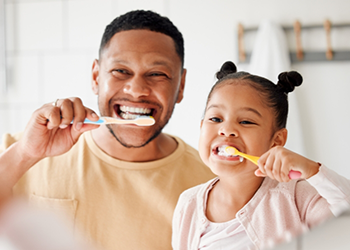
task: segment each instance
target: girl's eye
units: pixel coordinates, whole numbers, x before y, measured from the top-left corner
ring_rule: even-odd
[[[222,119],[215,117],[211,117],[213,118],[208,119],[216,123],[222,122]]]
[[[241,121],[240,124],[248,125],[252,124],[256,124],[255,123],[250,121],[244,120],[245,121]]]

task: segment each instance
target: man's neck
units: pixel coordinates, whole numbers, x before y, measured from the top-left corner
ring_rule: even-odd
[[[163,133],[161,133],[154,139],[146,145],[142,147],[138,148],[129,148],[125,147],[117,141],[111,133],[106,128],[101,126],[101,127],[92,131],[92,137],[94,141],[100,149],[112,157],[120,160],[132,162],[145,162],[157,160],[165,157],[169,155],[175,151],[177,147],[177,142],[171,137]]]

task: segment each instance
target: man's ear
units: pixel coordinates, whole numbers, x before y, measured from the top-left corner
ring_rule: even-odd
[[[184,69],[183,70],[181,77],[180,86],[179,85],[178,95],[176,103],[180,103],[182,101],[184,94],[185,83],[187,71],[188,70]]]
[[[284,146],[287,140],[287,136],[288,132],[286,128],[283,128],[281,129],[276,132],[275,132],[272,143],[272,147],[277,146]]]
[[[92,89],[94,94],[97,95],[98,95],[98,86],[99,82],[98,84],[99,76],[99,61],[96,59],[95,59],[92,66]]]

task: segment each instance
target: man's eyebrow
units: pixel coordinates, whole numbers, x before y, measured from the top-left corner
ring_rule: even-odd
[[[128,62],[124,60],[118,59],[113,59],[112,58],[111,63],[119,63],[128,64]]]
[[[170,62],[169,62],[166,60],[158,60],[150,63],[151,66],[164,66],[170,68]],[[109,62],[114,63],[118,63],[128,65],[129,63],[128,61],[121,59],[113,59]]]
[[[165,60],[159,60],[155,61],[151,64],[154,65],[158,65],[169,66],[169,63]]]

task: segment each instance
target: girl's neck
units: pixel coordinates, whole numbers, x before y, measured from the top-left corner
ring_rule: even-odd
[[[262,183],[264,178],[258,177],[251,174],[246,176],[238,176],[233,178],[225,177],[219,177],[219,180],[208,194],[206,214],[208,219],[213,222],[223,222],[231,220],[235,218],[236,213],[248,203],[254,195],[259,188]]]

